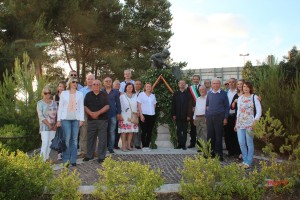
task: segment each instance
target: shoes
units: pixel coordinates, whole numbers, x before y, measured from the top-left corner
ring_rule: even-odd
[[[175,146],[175,149],[181,149],[181,146],[179,144],[176,148]]]
[[[190,148],[194,148],[196,146],[191,144],[187,147]]]
[[[88,161],[93,159],[89,158],[85,157],[83,160],[84,162]]]
[[[242,154],[240,154],[237,159],[237,160],[241,161],[242,159]]]
[[[79,156],[78,154],[78,158],[84,158],[85,156],[84,152],[83,154],[82,152]]]
[[[127,152],[129,150],[125,149],[122,148],[121,150],[124,152]]]
[[[120,147],[116,146],[115,145],[114,149],[120,149]]]
[[[75,163],[70,164],[74,167],[76,167],[78,165]]]
[[[188,150],[187,149],[185,146],[181,148],[184,150]]]
[[[108,149],[109,153],[113,154],[114,153],[115,153],[113,149]]]
[[[141,147],[139,146],[135,146],[136,149],[141,149]]]
[[[127,148],[128,151],[132,151],[132,148]]]
[[[99,163],[103,163],[104,161],[104,159],[98,159],[97,162]]]
[[[198,153],[202,152],[199,148],[197,151]]]
[[[250,167],[251,166],[246,163],[242,163],[244,164],[239,166],[244,169],[249,169]]]
[[[143,150],[141,151],[146,152],[150,152],[152,150],[148,147],[145,147],[141,149]]]

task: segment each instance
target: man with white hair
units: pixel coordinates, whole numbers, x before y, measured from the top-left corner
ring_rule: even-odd
[[[87,115],[85,112],[85,120],[83,125],[80,129],[79,140],[79,147],[80,153],[79,157],[82,158],[84,157],[87,152],[87,132],[88,126],[87,119]],[[83,94],[83,98],[85,98],[86,94],[91,91],[92,91],[93,82],[95,79],[95,75],[90,73],[86,75],[86,86],[80,89],[80,93],[81,91]]]
[[[220,161],[223,161],[223,151],[222,147],[223,141],[222,142],[223,136],[223,126],[228,124],[227,123],[227,119],[229,114],[229,103],[228,98],[226,92],[220,89],[221,85],[221,81],[218,79],[213,79],[212,82],[212,91],[209,92],[207,96],[206,105],[206,110],[205,114],[207,125],[207,133],[208,131],[207,139],[210,140],[212,149],[212,157],[215,157],[215,155],[218,155]]]
[[[135,82],[135,81],[131,79],[132,75],[131,71],[130,69],[126,69],[125,71],[124,69],[124,76],[125,80],[122,82],[121,82],[119,91],[122,93],[124,92],[125,87],[127,83],[132,83],[134,86]]]

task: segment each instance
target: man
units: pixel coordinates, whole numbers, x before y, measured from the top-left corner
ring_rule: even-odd
[[[196,126],[197,140],[197,142],[200,138],[204,140],[205,141],[207,141],[207,129],[205,117],[206,104],[207,94],[206,88],[204,86],[200,86],[199,89],[200,97],[197,98],[196,103],[195,109],[193,117],[194,121],[194,125]],[[200,152],[200,150],[197,151]]]
[[[127,83],[131,82],[134,86],[135,82],[135,81],[131,79],[132,75],[131,71],[130,69],[126,69],[125,71],[124,69],[124,76],[125,80],[122,82],[121,83],[119,91],[122,93],[123,93],[125,88],[126,84]]]
[[[220,89],[221,85],[221,81],[218,79],[213,79],[212,84],[212,91],[209,92],[207,96],[206,106],[206,110],[205,114],[207,125],[208,135],[207,139],[211,141],[212,153],[212,157],[215,157],[215,155],[218,155],[220,161],[223,161],[222,141],[223,135],[223,126],[228,124],[227,123],[227,119],[229,114],[229,105],[228,98],[226,92]]]
[[[190,101],[190,105],[193,107],[191,109],[195,107],[196,101],[196,100],[199,96],[199,92],[198,89],[200,86],[200,75],[196,74],[192,76],[192,85],[188,87],[189,97]],[[193,122],[193,120],[191,117],[190,122],[190,140],[190,144],[188,147],[188,148],[192,148],[195,147],[196,141],[196,128]],[[194,112],[192,110],[191,116],[195,115],[194,114]]]
[[[205,88],[206,86],[207,93],[212,90],[211,84],[211,80],[207,79],[204,81]]]
[[[118,145],[120,137],[120,134],[118,132],[118,123],[117,121],[115,132],[115,137],[114,148],[116,149],[120,149]],[[120,82],[117,78],[113,83],[113,88],[119,91],[120,89]]]
[[[85,111],[88,116],[88,150],[86,155],[83,161],[88,161],[93,159],[93,155],[96,147],[95,141],[96,141],[98,136],[98,148],[97,152],[98,158],[98,162],[101,163],[104,161],[106,155],[107,139],[107,129],[108,123],[107,112],[109,109],[108,99],[107,94],[101,91],[100,89],[102,86],[100,80],[93,81],[92,91],[86,94],[84,101]]]
[[[227,81],[224,83],[226,93],[230,88],[229,83],[228,81]],[[230,101],[230,103],[231,103],[231,102]]]
[[[234,130],[236,118],[235,110],[230,109],[228,118],[228,122],[226,126],[224,126],[224,136],[226,147],[228,151],[228,156],[238,156],[240,153],[241,155],[240,147],[238,141],[237,134]],[[227,91],[227,95],[229,103],[229,107],[231,103],[233,98],[237,91],[236,90],[236,79],[234,78],[230,78],[228,81],[229,86],[229,90]]]
[[[106,77],[104,80],[104,87],[102,91],[107,94],[109,103],[109,107],[110,107],[107,113],[108,119],[108,131],[107,129],[108,135],[108,149],[110,153],[114,153],[114,149],[113,151],[115,140],[115,132],[117,123],[117,119],[120,119],[121,115],[120,95],[120,92],[117,90],[112,88],[112,80],[110,77]]]
[[[69,73],[68,78],[67,76],[66,83],[67,83],[70,77],[74,77],[78,78],[77,73],[75,70],[71,70]],[[84,87],[82,85],[78,83],[77,85],[77,89],[78,91]]]
[[[186,151],[187,130],[188,126],[188,121],[190,121],[191,111],[192,111],[188,92],[185,90],[186,84],[184,80],[180,80],[178,84],[179,88],[179,91],[177,91],[173,94],[172,105],[172,117],[175,122],[176,120],[177,137],[178,143],[178,147],[177,145],[176,149],[180,149],[181,148]]]
[[[141,149],[141,129],[140,124],[142,123],[139,123],[138,126],[139,126],[139,130],[138,132],[134,134],[134,145],[136,149]],[[135,83],[135,90],[138,97],[139,95],[142,91],[142,84],[141,80],[136,80]]]
[[[79,140],[79,147],[80,153],[79,157],[81,158],[85,157],[85,156],[87,152],[87,132],[88,126],[87,119],[87,115],[85,112],[85,120],[83,125],[80,129]],[[95,80],[95,76],[93,74],[90,74],[86,75],[86,82],[87,86],[84,87],[79,90],[83,93],[83,98],[85,98],[86,94],[91,91],[92,91],[93,81]]]

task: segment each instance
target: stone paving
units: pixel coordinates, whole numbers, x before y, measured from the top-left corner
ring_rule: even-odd
[[[139,150],[128,152],[116,151],[116,154],[111,154],[112,158],[116,160],[120,159],[126,161],[137,161],[143,164],[149,164],[151,169],[160,169],[165,180],[165,184],[173,184],[180,183],[181,177],[179,172],[183,167],[183,162],[184,158],[188,157],[192,157],[197,153],[195,148],[186,151],[182,150],[177,150],[169,148],[165,148],[163,149],[154,150],[149,153],[145,153]],[[83,162],[82,159],[78,159],[76,170],[80,173],[80,177],[82,181],[82,185],[92,185],[98,181],[99,176],[97,170],[102,168],[96,159],[87,162]],[[228,157],[224,156],[224,162],[222,162],[223,165],[227,165],[233,162],[239,162],[236,158]],[[258,165],[259,161],[258,159],[254,159],[254,166]],[[60,165],[56,165],[55,170],[58,171],[61,167]],[[70,167],[69,168],[74,171],[75,167]]]

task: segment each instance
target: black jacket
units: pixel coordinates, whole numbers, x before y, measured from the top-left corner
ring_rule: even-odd
[[[191,110],[192,112],[190,97],[187,90],[184,90],[183,94],[183,102],[181,102],[181,91],[177,91],[173,94],[172,105],[172,109],[171,114],[172,112],[172,117],[175,116],[176,116],[176,121],[181,120],[187,120],[187,117],[192,117],[191,114],[192,116]]]

